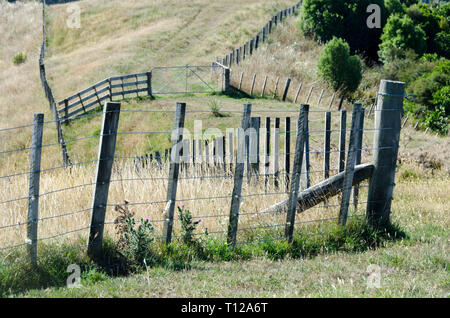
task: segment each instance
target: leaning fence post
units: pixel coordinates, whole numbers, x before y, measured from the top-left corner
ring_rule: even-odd
[[[265,90],[267,82],[268,77],[269,76],[265,75],[264,83],[263,83],[261,95],[262,99],[264,96]]]
[[[282,101],[285,101],[287,97],[288,92],[291,81],[291,79],[289,78],[287,78],[285,85],[284,91],[282,97]]]
[[[90,232],[88,242],[88,254],[97,260],[101,257],[103,233],[110,180],[114,158],[120,110],[120,103],[116,102],[106,102],[103,111],[101,137],[99,147],[96,176],[96,184],[93,197],[92,209],[90,221]]]
[[[34,114],[32,137],[32,143],[30,155],[30,165],[29,186],[28,209],[27,237],[28,249],[28,253],[32,264],[37,265],[37,251],[38,229],[39,194],[40,178],[41,161],[44,114]]]
[[[360,127],[361,117],[364,113],[361,104],[355,104],[353,109],[351,129],[350,137],[349,146],[346,165],[344,176],[342,192],[342,197],[340,207],[339,218],[339,222],[342,226],[346,225],[347,218],[349,205],[354,172],[354,168],[356,163],[357,151],[357,144],[359,139],[359,135],[362,134]]]
[[[298,194],[300,182],[301,167],[303,159],[303,154],[305,142],[306,129],[306,125],[308,120],[309,105],[302,104],[301,106],[299,118],[298,117],[297,132],[296,147],[291,182],[288,205],[287,212],[285,230],[285,236],[289,243],[293,241],[293,235]]]
[[[255,72],[252,80],[252,81],[250,93],[250,96],[253,96],[254,87],[256,78],[256,74]]]
[[[164,214],[163,236],[166,244],[170,244],[172,237],[173,222],[178,180],[180,163],[180,152],[183,147],[183,131],[185,118],[186,104],[184,103],[177,103],[175,115],[174,126],[172,133],[172,149],[171,153],[168,186],[166,202],[166,207]]]
[[[372,225],[382,227],[388,225],[390,218],[391,202],[393,198],[393,191],[400,135],[401,127],[401,118],[403,114],[403,102],[405,83],[395,81],[381,80],[377,104],[375,110],[375,128],[373,162],[375,168],[369,184],[367,210],[366,212],[368,220]]]
[[[300,82],[299,86],[294,99],[294,103],[297,103],[297,100],[301,90],[303,84],[304,83]]]
[[[230,215],[227,238],[227,243],[234,248],[236,244],[236,240],[238,225],[239,214],[239,210],[241,198],[242,184],[244,171],[245,143],[245,139],[246,131],[249,127],[250,123],[251,104],[244,104],[244,106],[241,124],[241,128],[238,132],[237,137],[237,149],[236,162],[234,176],[234,183],[231,201],[230,211]]]

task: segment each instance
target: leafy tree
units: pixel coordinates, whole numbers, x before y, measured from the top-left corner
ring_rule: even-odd
[[[405,7],[400,0],[385,0],[385,5],[386,9],[389,14],[402,14],[406,13],[406,9]]]
[[[304,0],[303,3],[298,23],[298,27],[305,35],[310,36],[321,42],[326,42],[330,40],[334,37],[338,37],[346,40],[350,46],[351,52],[358,52],[372,59],[377,59],[378,44],[380,43],[381,29],[375,28],[371,29],[367,27],[367,19],[369,16],[367,9],[369,5],[374,4],[378,5],[381,10],[381,26],[385,25],[387,14],[383,0]]]
[[[342,39],[335,37],[325,45],[320,57],[318,64],[318,75],[325,80],[336,90],[342,89],[344,93],[354,92],[358,87],[362,78],[362,66],[359,57],[355,55],[351,56],[350,53],[350,46]]]
[[[436,10],[432,10],[428,5],[422,4],[416,4],[411,6],[407,10],[407,15],[411,18],[415,25],[420,27],[425,32],[427,39],[427,46],[428,52],[432,53],[435,52],[434,41],[436,35],[440,30],[440,17],[437,13]]]
[[[378,53],[381,60],[385,63],[397,57],[403,57],[404,50],[413,49],[419,56],[426,52],[427,45],[425,32],[419,27],[414,25],[414,23],[410,17],[406,15],[401,16],[397,15],[391,15],[388,20],[387,23],[383,29],[383,33],[381,37],[382,42]]]

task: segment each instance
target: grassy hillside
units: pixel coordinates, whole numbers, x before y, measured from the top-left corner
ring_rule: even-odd
[[[344,254],[340,252],[356,242],[345,242],[332,253],[322,246],[318,256],[274,261],[270,251],[263,251],[250,261],[207,263],[194,259],[192,270],[176,272],[164,266],[150,269],[148,273],[125,278],[112,278],[103,273],[86,277],[86,287],[74,290],[56,289],[31,291],[24,296],[282,296],[428,296],[447,297],[449,289],[448,255],[450,172],[449,157],[450,137],[440,137],[416,130],[408,125],[402,130],[399,166],[393,204],[393,221],[408,234],[402,241],[388,242],[384,248],[373,250],[364,249]],[[47,74],[57,101],[106,77],[144,71],[162,65],[207,64],[245,42],[260,29],[275,12],[297,2],[263,0],[235,1],[181,1],[168,0],[146,1],[94,0],[74,2],[81,7],[81,29],[71,29],[66,26],[68,4],[49,6],[47,12],[48,45]],[[0,86],[0,129],[30,123],[34,112],[45,112],[47,121],[52,118],[39,81],[38,58],[41,36],[41,5],[33,1],[11,4],[0,0],[0,40],[9,45],[0,47],[0,79],[5,85]],[[178,95],[123,101],[119,131],[136,134],[118,135],[117,156],[135,156],[167,148],[170,144],[167,134],[154,134],[149,132],[167,132],[173,124],[173,114],[138,113],[134,110],[174,110],[175,102],[186,102],[189,110],[209,110],[212,105],[218,105],[223,113],[241,110],[243,103],[252,103],[257,110],[272,110],[271,116],[295,116],[298,105],[269,98],[242,98],[219,95]],[[47,242],[74,243],[81,233],[84,242],[89,218],[95,163],[64,169],[49,170],[42,174],[40,212],[39,236],[49,238]],[[325,109],[332,91],[318,79],[315,70],[321,46],[299,35],[295,27],[296,16],[284,21],[255,54],[233,70],[233,82],[244,71],[248,82],[253,73],[258,74],[256,87],[261,88],[262,73],[270,77],[269,88],[277,76],[293,78],[292,90],[296,89],[299,81],[304,81],[300,102],[304,101],[310,85],[316,86],[311,103],[314,110],[320,89],[324,89],[326,97],[320,109]],[[131,202],[165,201],[167,182],[150,178],[165,178],[166,174],[155,167],[140,173],[133,170],[131,158],[114,170],[107,221],[114,222],[114,205],[127,200]],[[63,127],[72,162],[95,160],[97,154],[100,117],[98,113]],[[3,216],[0,221],[2,245],[23,243],[26,230],[27,200],[2,204]],[[179,185],[179,198],[218,197],[231,194],[232,178],[185,180]],[[226,230],[226,219],[208,218],[229,213],[229,201],[220,199],[187,202],[186,206],[197,216],[207,216],[198,230]],[[187,114],[186,127],[192,130],[195,119],[202,119],[204,129],[235,127],[241,122],[238,112],[216,118],[209,112]],[[61,157],[53,123],[47,123],[44,133],[43,169],[61,166]],[[28,197],[27,174],[0,180],[0,201]],[[0,175],[19,173],[28,170],[28,150],[12,154],[1,154]],[[31,127],[18,130],[0,132],[2,150],[30,147]],[[243,200],[242,211],[257,211],[286,198],[282,188],[279,193],[258,201],[251,196]],[[383,274],[382,289],[366,289],[366,269],[369,264],[380,264]],[[379,73],[366,68],[360,97],[373,97],[378,87]],[[161,219],[164,203],[137,206],[132,209],[137,216]],[[261,226],[283,222],[279,215],[253,218],[249,215],[241,218],[241,226]],[[339,208],[313,209],[299,216],[299,220],[307,221],[336,216]],[[322,156],[312,156],[313,184],[321,180]],[[311,130],[323,129],[323,113],[311,113]],[[243,194],[264,193],[264,185],[245,184]],[[311,135],[311,148],[321,150],[323,133]],[[25,63],[15,66],[11,59],[19,52],[25,52],[28,57]],[[364,138],[364,146],[371,147],[372,135],[369,131]],[[338,114],[333,112],[332,129],[338,128]],[[114,239],[116,231],[111,223],[106,233]],[[371,161],[371,150],[363,153],[363,162]],[[332,133],[332,147],[338,147],[337,133]],[[291,288],[285,277],[292,277],[297,288]],[[332,166],[337,166],[337,154],[332,153]],[[354,213],[364,213],[364,206],[360,205]],[[365,127],[371,129],[372,117],[366,121]],[[22,224],[18,229],[7,227],[18,222]],[[76,231],[62,237],[57,236],[65,231]],[[264,118],[268,113],[254,112]],[[218,275],[217,281],[211,280],[211,275]],[[366,191],[363,186],[361,193],[364,198]],[[18,271],[11,277],[21,277]]]

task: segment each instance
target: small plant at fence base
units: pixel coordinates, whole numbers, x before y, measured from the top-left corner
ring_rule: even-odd
[[[184,208],[184,205],[180,206],[182,207],[178,207],[178,211],[180,216],[182,240],[187,245],[195,245],[196,242],[194,238],[194,233],[198,224],[202,221],[201,220],[193,221],[193,218],[191,212],[187,209]]]
[[[134,213],[129,210],[126,200],[125,204],[116,206],[116,210],[119,214],[115,221],[117,234],[119,235],[118,246],[119,251],[127,260],[131,266],[138,266],[144,264],[144,259],[147,263],[151,263],[153,259],[152,244],[154,240],[153,233],[154,235],[154,228],[148,219],[141,218],[139,222],[139,226],[136,225],[136,221],[134,217]]]

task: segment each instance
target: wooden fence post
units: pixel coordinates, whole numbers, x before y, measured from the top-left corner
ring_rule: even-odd
[[[262,99],[264,96],[265,90],[267,82],[268,77],[269,76],[265,75],[264,83],[263,83],[261,95]]]
[[[225,94],[230,92],[230,68],[226,67],[228,68],[224,68],[224,92]]]
[[[251,117],[250,127],[251,129],[249,134],[250,138],[250,151],[249,153],[250,157],[251,169],[251,173],[257,176],[259,175],[260,169],[259,170],[260,162],[260,117]]]
[[[256,74],[255,72],[252,80],[250,95],[251,96],[253,96],[254,87],[256,78]]]
[[[347,118],[346,114],[346,110],[341,110],[340,122],[340,126],[339,147],[339,155],[338,168],[338,172],[340,172],[344,171],[345,167],[345,156],[346,136],[346,118]]]
[[[265,170],[264,172],[265,176],[264,181],[265,179],[265,191],[267,191],[267,189],[269,178],[270,158],[270,135],[271,119],[270,117],[266,117],[265,130],[265,158],[264,162]]]
[[[254,39],[252,38],[249,43],[249,54],[252,55],[253,53],[254,43]]]
[[[64,107],[65,117],[63,123],[64,124],[69,124],[69,113],[68,109],[69,103],[67,99],[65,99],[64,102]]]
[[[277,96],[277,92],[279,80],[279,77],[277,77],[275,85],[273,98],[275,98]]]
[[[306,103],[308,103],[312,94],[312,92],[314,88],[314,87],[313,85],[310,89],[310,90],[307,97]]]
[[[44,118],[44,114],[34,114],[32,137],[32,143],[30,155],[30,165],[29,186],[27,232],[28,253],[32,264],[37,265],[37,253],[38,231],[39,207],[39,195],[40,177],[41,163],[42,141]]]
[[[296,147],[294,160],[293,167],[289,197],[286,220],[285,232],[285,236],[289,243],[293,241],[293,235],[297,203],[300,181],[301,167],[303,159],[303,153],[305,144],[306,126],[308,118],[309,105],[301,104],[300,114],[298,119],[297,132]]]
[[[346,225],[347,218],[350,199],[351,191],[352,186],[357,153],[357,145],[359,138],[359,134],[362,134],[360,127],[361,120],[361,116],[363,117],[363,112],[361,104],[355,104],[353,109],[351,129],[350,137],[349,146],[346,165],[344,176],[342,192],[342,197],[340,207],[339,218],[339,222],[342,226]]]
[[[241,72],[241,74],[239,84],[239,90],[243,89],[242,88],[242,84],[243,80],[244,72]]]
[[[364,121],[365,108],[362,108],[362,115],[360,118],[359,128],[361,132],[362,133],[358,134],[358,138],[356,146],[356,161],[355,165],[357,165],[361,164],[362,149],[363,141]],[[359,188],[359,184],[358,184],[353,187],[353,198],[355,211],[357,211],[358,204]]]
[[[151,71],[146,73],[147,79],[147,90],[148,96],[153,97],[152,88],[152,73]]]
[[[325,180],[329,178],[330,166],[330,153],[331,133],[331,112],[327,111],[325,114],[325,124],[324,145],[324,180]]]
[[[274,186],[277,190],[279,187],[279,138],[280,122],[280,118],[276,117],[278,118],[275,118],[274,137],[274,153],[273,151],[274,157],[273,161],[274,173]]]
[[[185,119],[186,105],[185,103],[177,103],[176,108],[174,124],[174,129],[172,133],[172,148],[170,162],[169,178],[166,202],[166,209],[164,212],[164,218],[163,235],[166,244],[170,244],[172,237],[173,222],[178,180],[180,161],[180,151],[183,147],[183,132]]]
[[[401,82],[381,80],[377,104],[375,110],[375,128],[373,160],[375,168],[369,183],[367,210],[367,217],[370,223],[378,227],[383,227],[389,224],[390,220],[391,201],[393,198],[393,191],[397,159],[401,127],[401,118],[403,114],[403,103],[405,83]]]
[[[306,125],[305,130],[306,130],[305,137],[304,145],[305,145],[303,160],[302,165],[302,170],[303,172],[300,177],[301,179],[301,185],[302,189],[306,189],[310,187],[310,156],[309,135],[309,122],[308,122],[304,125]]]
[[[88,242],[88,254],[93,258],[99,260],[102,255],[102,243],[106,210],[107,205],[110,181],[114,159],[117,134],[120,111],[120,103],[116,102],[106,102],[103,111],[102,125],[98,156],[97,169],[95,178],[96,182],[93,198],[92,209],[90,221],[90,232]]]
[[[233,144],[234,146],[233,132],[229,132],[228,136],[228,140],[229,156],[229,168],[230,172],[232,172],[233,166],[233,159],[234,155]]]
[[[230,210],[230,215],[227,238],[227,242],[230,246],[234,248],[236,244],[237,231],[238,227],[239,211],[240,204],[241,198],[242,184],[244,171],[245,143],[245,138],[246,130],[250,127],[251,104],[244,104],[243,114],[242,115],[241,128],[238,132],[237,145],[237,152],[235,169],[234,176],[234,183],[231,201]]]
[[[297,100],[301,90],[303,84],[304,83],[300,82],[299,86],[294,99],[294,103],[297,103]]]
[[[291,118],[286,116],[285,121],[285,131],[286,129],[285,136],[285,185],[286,191],[289,191],[290,171],[290,136],[291,122]]]
[[[285,84],[284,93],[283,91],[282,101],[285,101],[287,97],[288,91],[291,81],[290,77],[289,79],[288,77]]]

